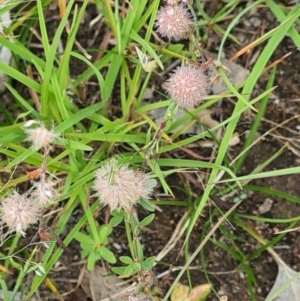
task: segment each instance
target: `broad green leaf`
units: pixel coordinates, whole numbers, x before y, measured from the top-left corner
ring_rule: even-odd
[[[133,266],[134,271],[138,272],[139,271],[141,270],[141,264],[139,263],[134,263]]]
[[[154,212],[155,210],[149,202],[143,199],[140,199],[139,201],[143,208],[144,207],[147,211]]]
[[[126,268],[124,267],[114,267],[110,270],[112,270],[112,272],[118,275],[124,275],[125,271]]]
[[[150,257],[145,260],[142,264],[142,270],[145,271],[149,271],[151,270],[153,266],[155,261],[155,257],[153,256],[154,257]]]
[[[114,227],[121,223],[123,220],[123,216],[119,215],[112,217],[109,223],[112,227]]]
[[[127,264],[128,265],[133,263],[133,262],[132,258],[131,258],[127,256],[121,256],[120,255],[119,260],[125,264]]]
[[[138,225],[140,228],[143,227],[144,227],[151,223],[155,217],[155,214],[152,214],[142,220]]]
[[[136,273],[135,272],[135,271],[133,267],[133,264],[130,265],[128,265],[125,269],[123,275],[125,276],[123,277],[128,277]]]
[[[103,259],[109,263],[113,264],[116,263],[116,259],[113,253],[105,247],[103,246],[101,246],[98,250],[99,253]]]
[[[76,240],[83,244],[90,244],[94,245],[95,243],[94,238],[93,240],[92,236],[89,236],[80,232],[78,232],[74,237]]]
[[[147,186],[147,188],[152,188],[156,187],[157,183],[158,182],[154,179],[149,179],[146,184]]]
[[[95,244],[81,243],[80,245],[82,249],[83,250],[88,252],[89,254],[94,248]]]
[[[99,237],[102,243],[107,243],[107,238],[110,234],[112,232],[112,228],[107,226],[102,226],[99,233]]]
[[[98,259],[95,253],[96,252],[91,252],[88,257],[87,264],[87,269],[90,271],[94,269],[95,264]]]

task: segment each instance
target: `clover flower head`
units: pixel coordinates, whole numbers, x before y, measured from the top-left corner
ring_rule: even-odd
[[[42,148],[46,149],[49,148],[54,139],[60,137],[60,134],[53,131],[53,127],[50,131],[46,129],[44,123],[39,121],[29,120],[31,121],[26,122],[24,126],[22,127],[27,136],[26,140],[24,141],[28,141],[32,143],[32,145],[33,149],[37,151],[38,150]],[[35,126],[32,128],[30,127]]]
[[[37,182],[34,182],[32,187],[30,191],[30,197],[37,205],[38,206],[42,208],[46,206],[47,205],[52,203],[54,198],[58,196],[58,194],[54,187],[52,187],[56,184],[45,180],[41,180]]]
[[[0,204],[0,212],[1,220],[8,226],[9,230],[14,231],[23,235],[25,235],[25,231],[30,225],[35,223],[38,221],[40,214],[40,210],[32,200],[21,195],[15,190],[11,195],[7,196]]]
[[[194,25],[192,21],[192,17],[187,8],[182,4],[168,5],[161,7],[157,14],[155,26],[157,27],[157,31],[161,36],[169,39],[173,39],[176,41],[186,38],[188,34],[192,29]]]
[[[169,95],[180,107],[190,109],[198,106],[203,102],[203,97],[207,95],[209,90],[209,84],[207,76],[203,72],[199,67],[189,66],[178,67],[175,71],[166,82],[166,90]]]
[[[93,188],[96,192],[96,196],[99,197],[101,202],[104,206],[108,205],[111,211],[115,209],[121,209],[128,210],[139,201],[140,198],[147,200],[152,192],[153,188],[148,182],[150,181],[149,176],[140,171],[135,171],[130,169],[127,164],[123,165],[119,165],[115,159],[113,159],[108,163],[104,164],[101,168],[97,170]]]

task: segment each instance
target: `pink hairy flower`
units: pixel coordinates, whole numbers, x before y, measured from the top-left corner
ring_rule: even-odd
[[[203,102],[203,97],[207,95],[209,90],[209,85],[207,76],[203,73],[201,69],[190,65],[182,67],[178,67],[175,71],[166,82],[166,90],[172,100],[174,100],[180,107],[190,109],[198,106]]]
[[[1,220],[8,226],[9,230],[14,231],[23,235],[25,235],[24,229],[25,230],[32,224],[36,223],[39,220],[40,212],[36,205],[32,200],[25,197],[19,194],[18,192],[14,191],[11,195],[7,196],[0,204],[0,212]]]
[[[110,162],[102,166],[96,173],[96,177],[93,188],[96,192],[96,196],[100,198],[101,203],[105,206],[107,205],[110,207],[111,211],[115,209],[121,209],[128,210],[139,201],[140,198],[147,200],[152,192],[153,188],[148,186],[149,176],[140,171],[136,171],[129,169],[128,165],[117,165],[117,160],[113,159]]]
[[[161,36],[170,39],[174,39],[176,42],[182,39],[187,38],[188,33],[193,29],[194,24],[192,21],[192,17],[187,8],[182,4],[176,5],[167,5],[161,7],[157,14],[155,26],[157,27],[157,31]]]

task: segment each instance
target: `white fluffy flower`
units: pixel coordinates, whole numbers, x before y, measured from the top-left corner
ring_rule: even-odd
[[[24,231],[32,224],[36,223],[38,221],[40,214],[39,208],[37,207],[35,202],[19,194],[19,193],[15,191],[10,195],[8,196],[1,202],[0,211],[1,220],[8,226],[9,230],[18,232],[24,235],[25,233]]]
[[[44,124],[42,123],[43,122],[30,120],[23,127],[23,129],[27,136],[26,141],[28,141],[32,143],[32,145],[33,149],[37,151],[38,150],[42,148],[48,148],[55,138],[61,137],[59,133],[55,133],[52,128],[50,131],[46,129]],[[35,126],[32,129],[31,126]]]

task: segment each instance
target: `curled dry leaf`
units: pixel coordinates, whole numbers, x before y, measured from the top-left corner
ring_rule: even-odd
[[[119,285],[123,282],[115,275],[109,275],[108,277],[109,272],[104,270],[102,267],[95,266],[95,269],[92,271],[85,271],[84,276],[81,283],[81,287],[82,287],[87,296],[93,300],[101,300],[107,298],[111,298],[116,295],[120,294],[125,287]]]
[[[173,291],[171,295],[171,301],[203,301],[207,298],[211,291],[211,285],[209,284],[204,284],[197,286],[190,290],[191,289],[187,286],[180,283],[178,283]]]
[[[274,252],[272,255],[278,265],[278,274],[275,282],[265,301],[270,301],[274,300],[279,301],[299,301],[300,291],[300,273],[296,272],[292,269],[280,258],[278,254]]]

